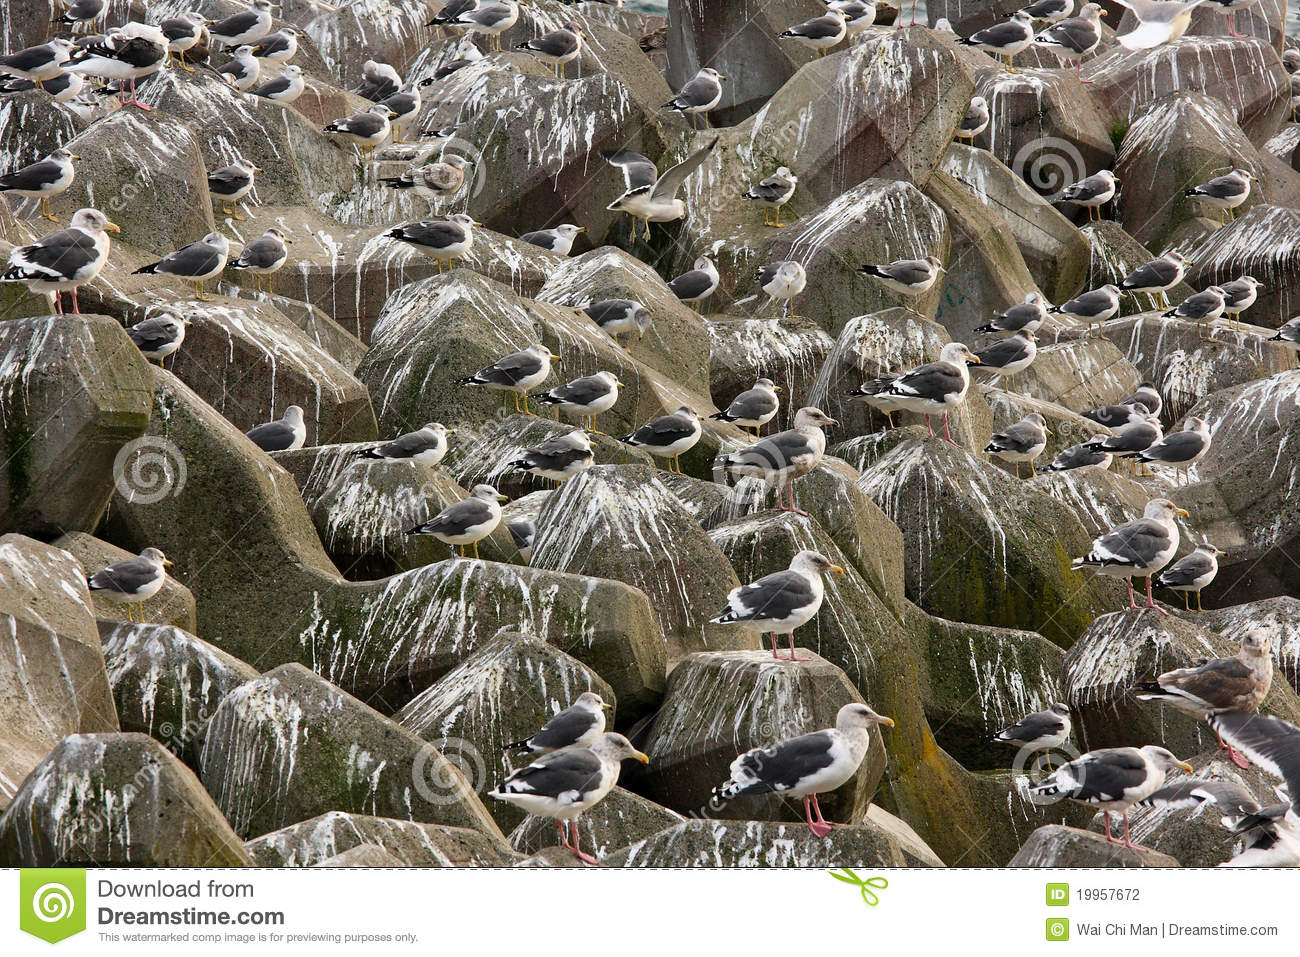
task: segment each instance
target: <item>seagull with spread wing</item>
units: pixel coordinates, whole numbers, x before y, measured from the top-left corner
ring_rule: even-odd
[[[630,150],[605,151],[601,154],[609,163],[622,171],[626,187],[626,191],[606,207],[610,210],[630,213],[634,218],[630,242],[636,239],[636,219],[645,220],[645,239],[650,239],[650,222],[670,222],[684,218],[686,211],[685,202],[676,197],[684,180],[702,164],[719,142],[716,136],[704,147],[692,153],[683,161],[671,167],[660,175],[655,164],[643,155]]]

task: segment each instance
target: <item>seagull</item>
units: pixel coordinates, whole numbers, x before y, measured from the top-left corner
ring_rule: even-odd
[[[565,435],[548,440],[535,447],[525,449],[521,457],[510,464],[509,468],[518,471],[522,471],[560,483],[567,480],[595,464],[590,439],[583,430],[577,429]]]
[[[1238,656],[1210,659],[1192,667],[1177,669],[1161,674],[1155,681],[1139,683],[1134,691],[1139,700],[1163,702],[1199,719],[1209,719],[1221,713],[1252,714],[1259,708],[1270,690],[1274,670],[1270,638],[1263,629],[1253,629],[1242,637]],[[1250,764],[1239,751],[1224,739],[1220,732],[1219,743],[1236,766],[1247,768]]]
[[[281,418],[256,426],[245,433],[252,442],[265,452],[293,451],[303,447],[306,439],[306,428],[303,409],[296,405],[288,405]]]
[[[287,260],[287,244],[292,242],[278,228],[268,228],[261,236],[245,245],[239,256],[229,264],[232,269],[246,271],[253,275],[256,289],[260,290],[263,278],[266,277],[266,292],[271,292],[271,281],[269,277],[282,268]]]
[[[135,270],[132,274],[153,274],[172,275],[190,282],[195,287],[195,298],[199,301],[210,301],[204,290],[204,282],[219,275],[225,268],[229,252],[229,241],[220,233],[213,232],[206,235],[201,239],[169,254],[160,260]]]
[[[1117,37],[1120,44],[1129,50],[1141,50],[1150,49],[1180,39],[1189,27],[1193,10],[1207,0],[1115,0],[1121,5],[1132,11],[1139,21],[1139,27],[1127,34]]]
[[[877,13],[877,6],[875,0],[822,0],[829,9],[838,11],[843,14],[846,20],[846,32],[849,37],[854,37],[864,32],[874,24]]]
[[[528,232],[519,237],[521,241],[549,251],[561,256],[568,256],[578,235],[587,232],[587,227],[570,224],[563,224],[556,227]]]
[[[537,343],[521,351],[507,355],[470,376],[457,380],[460,385],[481,385],[496,390],[509,392],[513,395],[516,413],[534,415],[527,407],[526,398],[522,409],[520,405],[520,397],[540,385],[551,374],[551,363],[562,360],[543,344]]]
[[[39,87],[57,103],[69,103],[77,100],[84,86],[83,76],[77,73],[61,73],[53,79],[42,81]],[[37,83],[23,78],[12,78],[0,84],[0,95],[14,94],[37,88]]]
[[[707,257],[700,257],[695,260],[693,268],[669,281],[668,287],[680,301],[696,305],[707,298],[717,289],[720,279],[715,264]]]
[[[1031,365],[1037,356],[1038,350],[1035,333],[1026,329],[1021,329],[1012,336],[999,340],[980,350],[975,354],[982,371],[998,373],[999,377],[1007,379],[1007,390],[1011,391],[1013,376]]]
[[[974,139],[988,127],[991,117],[989,105],[984,97],[976,95],[972,97],[969,107],[959,122],[955,136],[960,140],[965,140],[973,147]]]
[[[1124,425],[1116,427],[1113,435],[1103,437],[1098,441],[1094,440],[1094,450],[1110,453],[1117,457],[1124,458],[1134,457],[1145,451],[1163,438],[1163,432],[1158,418],[1147,413]]]
[[[783,313],[772,318],[790,317],[790,302],[803,292],[807,283],[807,275],[803,265],[796,261],[777,261],[759,268],[754,279],[769,298],[769,305],[774,305],[778,299],[783,302]]]
[[[765,226],[783,227],[780,217],[780,208],[792,198],[798,183],[798,176],[791,172],[788,167],[780,166],[775,173],[750,186],[741,198],[757,202],[765,209]]]
[[[990,322],[982,326],[977,327],[975,331],[984,333],[1001,332],[1015,333],[1024,330],[1036,332],[1045,320],[1049,303],[1039,291],[1028,293],[1023,301],[1001,313],[995,314]]]
[[[448,0],[426,26],[430,27],[437,26],[458,26],[456,20],[463,13],[474,10],[478,6],[479,0]]]
[[[618,401],[618,390],[624,386],[613,372],[601,371],[594,374],[576,379],[542,394],[534,396],[542,405],[554,405],[558,410],[583,417],[586,421],[586,431],[598,432],[594,426],[595,416],[611,409]]]
[[[716,136],[704,147],[688,155],[686,159],[671,167],[660,176],[654,164],[641,154],[628,150],[603,151],[602,156],[607,162],[621,170],[625,181],[625,191],[605,208],[612,211],[630,213],[634,218],[631,242],[636,240],[635,218],[645,220],[645,239],[650,237],[650,222],[669,222],[684,218],[686,211],[685,202],[677,197],[684,180],[702,164],[719,142]]]
[[[881,412],[885,415],[890,429],[894,428],[892,413],[904,410],[903,406],[891,395],[886,391],[898,376],[888,375],[865,381],[856,389],[846,393],[849,397],[862,399],[868,406]]]
[[[472,165],[472,161],[452,153],[436,162],[409,169],[396,177],[381,178],[380,182],[394,189],[410,189],[429,200],[432,209],[436,200],[451,197],[463,188],[466,178],[466,167]]]
[[[1129,608],[1137,610],[1131,580],[1135,575],[1147,578],[1147,607],[1169,614],[1155,604],[1151,592],[1151,576],[1165,567],[1177,552],[1179,534],[1175,516],[1187,517],[1189,513],[1164,497],[1148,501],[1142,518],[1119,526],[1094,540],[1091,552],[1071,563],[1074,569],[1092,567],[1098,575],[1125,578],[1128,590]]]
[[[1083,83],[1093,83],[1081,76],[1082,59],[1097,48],[1102,38],[1101,5],[1091,1],[1083,6],[1078,17],[1059,20],[1037,35],[1033,43],[1044,48],[1065,62],[1074,62],[1076,66],[1076,77]]]
[[[402,124],[418,115],[422,105],[422,98],[416,84],[408,83],[397,91],[380,101],[379,105],[388,107],[390,111],[390,122],[394,143],[401,143]]]
[[[1121,404],[1131,407],[1144,406],[1144,412],[1157,417],[1163,409],[1163,398],[1152,380],[1144,380],[1133,394],[1121,400]]]
[[[931,415],[942,414],[945,439],[955,445],[949,430],[949,413],[964,402],[970,383],[968,363],[980,363],[979,358],[962,343],[948,343],[942,348],[938,361],[923,365],[892,379],[880,379],[862,386],[873,385],[873,395],[883,395],[892,399],[899,409],[924,415],[929,436],[935,435],[930,423]]]
[[[1002,432],[994,433],[984,452],[1015,464],[1017,478],[1020,477],[1019,463],[1029,461],[1031,477],[1034,471],[1033,462],[1045,449],[1050,431],[1043,416],[1037,413],[1031,413]]]
[[[840,10],[832,7],[824,14],[789,28],[778,35],[779,39],[794,39],[809,48],[815,50],[818,57],[824,56],[827,49],[836,45],[844,39],[847,33],[847,21],[844,13]]]
[[[669,460],[668,471],[682,475],[679,457],[697,444],[702,434],[701,417],[690,405],[682,405],[674,413],[656,418],[619,440],[630,446],[643,449],[655,457]]]
[[[629,758],[648,764],[649,758],[635,747],[621,734],[606,732],[589,748],[570,748],[544,755],[531,764],[514,772],[488,794],[522,809],[528,813],[556,819],[562,845],[586,864],[597,864],[596,859],[580,850],[577,830],[573,823],[580,814],[603,799],[616,785],[622,760]]]
[[[636,332],[639,338],[644,338],[645,333],[652,323],[652,317],[648,309],[642,304],[633,300],[623,299],[609,299],[589,303],[582,307],[582,311],[603,330],[614,338],[623,333]]]
[[[133,343],[148,360],[157,360],[161,368],[164,359],[178,350],[183,343],[186,333],[186,327],[193,322],[187,318],[183,319],[172,315],[164,315],[144,319],[125,330]]]
[[[1104,331],[1104,323],[1116,315],[1120,307],[1120,292],[1117,286],[1110,284],[1085,292],[1061,305],[1048,308],[1048,313],[1062,315],[1076,322],[1087,322],[1090,331],[1093,324],[1097,325],[1097,338],[1109,340]]]
[[[173,565],[158,548],[146,547],[138,556],[114,563],[88,577],[87,584],[90,591],[101,591],[118,601],[125,604],[129,621],[135,621],[131,606],[141,604],[154,596],[161,589],[167,578],[165,569]]]
[[[1097,467],[1104,471],[1110,468],[1113,460],[1113,454],[1099,446],[1108,437],[1100,435],[1090,437],[1088,442],[1073,446],[1062,451],[1046,466],[1038,470],[1040,473],[1052,471],[1066,471],[1088,467]]]
[[[722,98],[722,81],[728,78],[714,69],[706,67],[699,70],[695,77],[688,81],[674,97],[664,104],[663,108],[674,110],[683,115],[691,115],[693,129],[697,128],[695,121],[697,116],[704,114],[706,129],[708,124],[707,113],[716,107]]]
[[[238,204],[254,187],[255,174],[263,171],[246,160],[239,160],[234,163],[214,170],[208,174],[207,180],[210,193],[213,198],[221,202],[223,214],[231,216],[235,221],[243,221],[247,218],[239,214]]]
[[[478,542],[492,534],[502,521],[501,503],[508,499],[490,484],[477,484],[470,491],[469,497],[448,506],[431,519],[408,530],[407,535],[430,535],[448,545],[461,547],[462,557],[468,557],[468,549],[472,544],[475,559],[479,559]]]
[[[1169,304],[1166,292],[1182,282],[1190,262],[1178,251],[1171,251],[1140,266],[1129,274],[1120,282],[1119,287],[1122,291],[1132,294],[1148,294],[1157,296],[1162,306],[1168,310]]]
[[[512,0],[494,0],[494,2],[484,2],[459,14],[452,25],[468,27],[471,31],[484,34],[489,38],[489,50],[497,52],[502,52],[501,35],[515,25],[519,17],[518,4]]]
[[[1173,467],[1185,480],[1189,469],[1209,451],[1212,438],[1208,423],[1202,418],[1190,416],[1185,420],[1183,431],[1169,433],[1136,455],[1140,462]]]
[[[294,29],[284,28],[262,38],[254,47],[254,55],[263,61],[283,67],[296,55],[298,47],[298,38],[300,34]]]
[[[1187,594],[1195,593],[1198,600],[1198,612],[1204,610],[1201,601],[1201,591],[1212,582],[1218,573],[1218,558],[1227,554],[1208,542],[1196,546],[1194,551],[1167,568],[1157,577],[1154,584],[1158,587],[1163,587],[1184,593],[1185,610],[1191,611]]]
[[[536,524],[530,519],[523,516],[506,520],[506,525],[514,544],[524,562],[529,564],[536,535]]]
[[[1300,821],[1297,817],[1296,796],[1300,791],[1300,728],[1278,718],[1250,713],[1228,712],[1210,716],[1209,722],[1219,735],[1267,773],[1283,779],[1292,805],[1275,805],[1237,823],[1237,832],[1250,835],[1248,849],[1225,866],[1300,866]]]
[[[1102,749],[1091,751],[1064,765],[1044,781],[1030,786],[1030,790],[1041,795],[1061,795],[1081,803],[1098,806],[1104,811],[1105,836],[1108,843],[1119,843],[1111,835],[1110,812],[1119,812],[1123,814],[1124,847],[1135,848],[1130,840],[1127,813],[1130,807],[1154,793],[1163,785],[1168,772],[1177,769],[1190,773],[1194,769],[1163,747],[1148,745],[1140,748],[1132,747]]]
[[[446,455],[449,447],[448,438],[454,431],[437,422],[429,422],[416,431],[403,434],[393,440],[357,453],[359,457],[384,460],[408,460],[430,467],[438,465]]]
[[[774,434],[747,447],[720,457],[717,464],[724,472],[760,478],[777,489],[778,509],[805,516],[809,514],[795,507],[793,482],[816,468],[824,456],[826,439],[822,429],[837,426],[838,422],[816,407],[807,406],[796,411],[793,429]],[[789,506],[782,501],[782,491],[789,489]]]
[[[1226,303],[1221,287],[1211,286],[1201,292],[1192,294],[1176,307],[1162,314],[1162,318],[1176,318],[1194,322],[1197,327],[1198,338],[1204,341],[1217,342],[1213,337],[1212,326],[1214,321],[1222,316]]]
[[[825,820],[818,803],[819,794],[832,792],[852,779],[869,751],[871,727],[879,725],[894,727],[893,719],[878,714],[865,704],[850,703],[837,712],[835,728],[817,731],[764,748],[755,748],[736,758],[729,767],[730,779],[713,789],[713,801],[728,801],[739,796],[772,793],[802,799],[807,823],[814,836],[822,838],[832,831],[833,823]]]
[[[787,569],[767,575],[752,583],[735,588],[729,592],[726,606],[710,623],[740,623],[761,633],[771,633],[773,657],[781,661],[777,645],[777,634],[789,635],[790,661],[804,660],[796,657],[793,632],[816,616],[825,596],[822,575],[828,572],[843,574],[843,569],[818,552],[804,549],[796,554]]]
[[[1049,752],[1046,756],[1048,770],[1052,770],[1050,751],[1064,744],[1070,737],[1072,725],[1069,707],[1060,702],[1051,704],[1046,710],[1029,714],[1014,724],[991,735],[991,740],[1012,744],[1023,750]]]
[[[1034,0],[1036,1],[1021,9],[1033,19],[1050,23],[1055,23],[1069,17],[1073,10],[1074,4],[1073,0]]]
[[[365,112],[356,114],[350,117],[337,119],[324,126],[323,131],[337,133],[357,147],[366,162],[373,160],[375,149],[389,137],[391,130],[391,118],[395,113],[383,103],[376,103]]]
[[[385,233],[385,237],[409,244],[435,260],[441,275],[446,264],[469,253],[474,241],[473,228],[482,225],[467,214],[455,214],[445,219],[408,223],[394,228]]]
[[[164,19],[159,23],[159,27],[167,41],[167,62],[170,67],[174,57],[184,72],[195,72],[194,68],[186,64],[184,54],[198,45],[203,35],[206,23],[205,18],[196,11],[186,11],[176,17]]]
[[[136,81],[160,71],[169,55],[167,39],[158,28],[151,25],[132,22],[102,38],[78,49],[63,67],[65,71],[85,74],[106,79],[119,81],[119,97],[123,106],[132,105],[147,112],[153,109],[140,101],[136,95]],[[125,85],[120,81],[130,81],[130,99],[125,99]]]
[[[1235,857],[1217,866],[1224,867],[1300,867],[1300,818],[1293,804],[1278,803],[1241,818],[1234,826],[1234,834],[1243,837],[1243,849]]]
[[[1192,197],[1203,204],[1222,211],[1232,219],[1236,218],[1235,210],[1245,202],[1251,191],[1251,185],[1257,178],[1251,171],[1243,169],[1234,169],[1229,173],[1216,177],[1205,183],[1184,191],[1185,196]]]
[[[742,427],[752,429],[754,436],[758,437],[760,428],[775,417],[779,409],[780,402],[778,394],[781,390],[771,379],[763,377],[756,380],[754,386],[736,396],[725,410],[712,414],[709,418],[720,421],[730,422]]]
[[[516,48],[531,52],[539,59],[550,66],[556,79],[562,79],[564,65],[576,59],[581,54],[584,36],[581,30],[573,23],[568,23],[563,27],[549,32],[520,44]]]
[[[306,86],[301,67],[295,64],[289,64],[284,67],[280,75],[250,90],[253,95],[287,105],[297,100],[305,90]]]
[[[22,49],[12,54],[0,56],[0,74],[14,75],[31,81],[40,88],[46,80],[54,79],[62,73],[70,57],[77,48],[73,41],[63,38],[56,38],[46,43]]]
[[[1264,341],[1280,343],[1283,347],[1300,352],[1300,315],[1279,327],[1274,336],[1270,337]]]
[[[397,92],[403,85],[402,78],[395,68],[384,62],[368,59],[362,64],[362,82],[354,92],[363,97],[376,103]]]
[[[75,179],[74,163],[79,157],[66,148],[59,148],[44,159],[0,177],[0,193],[9,192],[25,198],[33,198],[39,200],[40,216],[56,224],[60,221],[50,210],[49,199],[64,193]]]
[[[237,47],[259,41],[271,32],[272,22],[272,0],[254,0],[248,9],[231,15],[209,25],[208,30],[210,36],[228,47]]]
[[[1220,290],[1225,297],[1224,313],[1230,316],[1237,331],[1240,331],[1240,314],[1256,302],[1259,289],[1263,287],[1263,283],[1250,275],[1244,275],[1239,278],[1219,285]]]
[[[1103,170],[1098,173],[1087,177],[1066,187],[1053,202],[1068,202],[1085,207],[1088,211],[1089,221],[1101,219],[1100,208],[1114,198],[1119,184],[1118,178],[1109,170]]]
[[[888,288],[909,298],[919,296],[931,288],[941,273],[947,272],[940,259],[932,255],[920,260],[902,260],[880,265],[863,265],[859,271],[866,275],[877,278]],[[905,305],[905,310],[920,318],[926,318],[909,305]]]
[[[1002,22],[977,32],[968,38],[958,38],[957,43],[970,46],[994,56],[1001,56],[1008,72],[1019,73],[1011,64],[1011,58],[1028,48],[1034,39],[1033,18],[1025,11],[1017,11]]]
[[[9,254],[8,267],[0,276],[0,282],[20,282],[34,293],[50,295],[55,313],[64,314],[60,293],[70,290],[74,314],[80,314],[77,298],[78,287],[92,281],[106,264],[111,244],[106,232],[120,232],[119,227],[98,210],[83,207],[72,217],[68,228],[54,232],[32,244],[13,248]]]
[[[528,738],[506,744],[502,751],[517,751],[539,755],[569,748],[590,748],[606,730],[606,711],[612,708],[597,692],[588,691],[581,694],[572,705],[558,712],[536,732]]]
[[[254,55],[252,45],[243,45],[235,49],[230,60],[217,69],[218,75],[242,92],[247,92],[257,85],[261,68],[260,62]]]
[[[89,30],[89,25],[101,18],[105,10],[106,0],[72,0],[61,15],[53,20],[52,23],[71,26],[74,33],[79,26],[86,26]]]

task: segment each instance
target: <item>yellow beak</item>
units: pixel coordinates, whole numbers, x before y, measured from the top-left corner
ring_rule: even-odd
[[[649,757],[644,753],[639,751],[635,751],[632,756],[641,763],[645,764],[649,764]]]
[[[163,564],[166,567],[173,567],[174,563],[168,559],[164,559]]]
[[[1180,508],[1176,508],[1177,514],[1183,517],[1189,517],[1189,513],[1187,510]]]
[[[105,229],[111,232],[118,233],[120,232],[120,228],[117,224],[110,222],[106,223]]]
[[[1177,765],[1183,770],[1189,773],[1193,772],[1193,767],[1188,763],[1184,762]]]
[[[839,566],[832,566],[830,570],[837,574],[844,574],[844,569]]]
[[[880,723],[891,728],[895,727],[895,723],[892,718],[881,716]]]
[[[563,362],[562,357],[552,354],[551,357],[551,361],[558,362]]]

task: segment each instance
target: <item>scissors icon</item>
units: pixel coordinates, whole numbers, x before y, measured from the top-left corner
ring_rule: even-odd
[[[842,874],[832,871],[828,872],[834,879],[859,887],[863,901],[869,906],[876,906],[879,902],[879,898],[872,888],[883,890],[889,886],[886,878],[879,876],[875,876],[864,879],[858,876],[851,868],[841,868]]]

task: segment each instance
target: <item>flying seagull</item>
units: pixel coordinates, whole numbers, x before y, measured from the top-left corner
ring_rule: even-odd
[[[686,211],[685,202],[677,197],[684,180],[701,165],[717,145],[718,138],[714,137],[705,147],[695,151],[660,175],[655,164],[641,154],[625,149],[601,152],[604,160],[621,170],[625,183],[625,191],[605,208],[612,211],[625,212],[634,217],[631,241],[636,239],[636,219],[645,220],[645,239],[650,239],[650,222],[669,222],[684,218]]]

